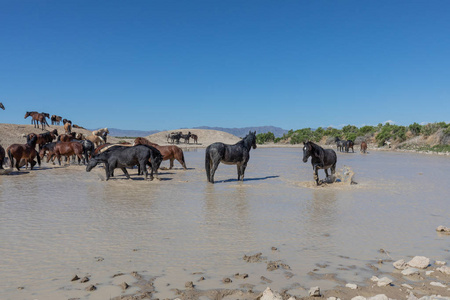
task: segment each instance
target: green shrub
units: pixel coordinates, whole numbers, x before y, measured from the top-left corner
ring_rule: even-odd
[[[275,137],[273,133],[272,132],[269,132],[265,133],[261,133],[256,135],[256,143],[259,144],[263,144],[267,142],[271,142],[275,140]]]

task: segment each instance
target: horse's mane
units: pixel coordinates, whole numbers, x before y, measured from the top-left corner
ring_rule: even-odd
[[[322,164],[324,164],[324,160],[325,152],[323,148],[316,144],[310,141],[306,142],[310,144],[314,154],[314,156],[320,159]]]
[[[249,132],[250,133],[246,135],[242,140],[237,143],[235,144],[237,144],[241,143],[245,145],[245,146],[250,148],[252,144],[252,140],[255,139],[256,139],[256,137],[255,133]]]

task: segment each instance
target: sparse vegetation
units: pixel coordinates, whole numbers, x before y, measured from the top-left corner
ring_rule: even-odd
[[[374,126],[366,125],[359,128],[353,125],[347,125],[340,129],[330,127],[326,128],[320,127],[314,130],[310,128],[306,128],[294,130],[290,130],[280,138],[275,138],[272,132],[257,135],[257,143],[262,144],[269,142],[279,143],[282,142],[293,144],[299,144],[308,141],[320,142],[325,138],[328,143],[335,140],[333,138],[338,137],[341,139],[357,141],[358,143],[362,141],[371,141],[375,143],[380,147],[384,146],[387,141],[396,144],[404,142],[413,137],[423,136],[425,138],[437,133],[442,135],[447,138],[440,138],[441,145],[425,146],[417,150],[426,150],[438,152],[450,151],[450,145],[447,144],[450,139],[450,123],[442,122],[437,122],[424,125],[414,123],[408,126],[404,126],[387,123]],[[402,146],[403,150],[413,146]]]

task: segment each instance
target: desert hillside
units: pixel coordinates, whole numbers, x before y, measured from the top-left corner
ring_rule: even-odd
[[[180,142],[180,147],[196,147],[203,148],[215,142],[221,142],[229,144],[233,144],[239,141],[240,138],[228,133],[214,130],[198,129],[176,129],[178,130],[165,131],[150,135],[145,137],[152,142],[163,145],[169,144],[167,140],[167,134],[174,132],[181,132],[186,135],[189,131],[198,136],[198,144],[194,144],[193,138],[190,139],[189,144],[185,144],[183,138]],[[15,143],[22,144],[26,143],[25,135],[32,133],[37,134],[56,129],[60,135],[65,132],[63,126],[53,126],[47,127],[44,131],[33,126],[35,125],[11,124],[0,123],[0,145],[5,149],[10,145]],[[108,136],[108,142],[115,143],[122,141],[133,142],[133,140]],[[91,131],[84,129],[73,128],[73,131],[77,133],[82,133],[84,136],[91,135]]]
[[[12,144],[22,144],[26,143],[26,138],[23,136],[30,133],[34,133],[39,134],[47,131],[51,131],[56,128],[59,134],[63,134],[64,130],[63,126],[59,126],[51,125],[50,127],[46,127],[46,130],[42,130],[39,128],[35,128],[34,125],[10,124],[0,123],[0,145],[5,149]],[[73,128],[72,131],[77,133],[81,133],[85,136],[93,134],[91,131],[85,129]],[[117,138],[108,136],[107,142],[114,143],[120,141]]]
[[[189,142],[189,147],[206,147],[211,144],[215,142],[222,142],[228,144],[234,144],[242,139],[236,136],[226,132],[214,130],[202,129],[178,129],[176,130],[164,131],[153,134],[145,137],[152,142],[162,145],[170,144],[167,140],[167,135],[173,132],[181,132],[186,135],[189,132],[198,136],[198,144],[196,145],[192,144],[194,143],[192,137]],[[180,143],[181,146],[187,146],[181,138]]]

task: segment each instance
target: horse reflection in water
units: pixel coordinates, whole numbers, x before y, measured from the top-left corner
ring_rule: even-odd
[[[306,163],[311,155],[311,162],[314,172],[314,179],[319,186],[323,181],[319,182],[318,169],[324,169],[327,179],[327,183],[329,180],[328,168],[332,169],[331,170],[331,174],[334,175],[336,170],[337,156],[334,150],[330,149],[324,149],[312,142],[308,141],[309,142],[304,143],[303,152],[303,162]]]
[[[219,142],[213,143],[206,148],[205,159],[205,168],[208,182],[214,183],[214,178],[215,172],[220,162],[227,164],[233,164],[237,165],[238,180],[243,181],[246,167],[250,157],[249,155],[251,148],[256,149],[256,131],[254,132],[249,132],[249,134],[236,144],[230,145]]]

